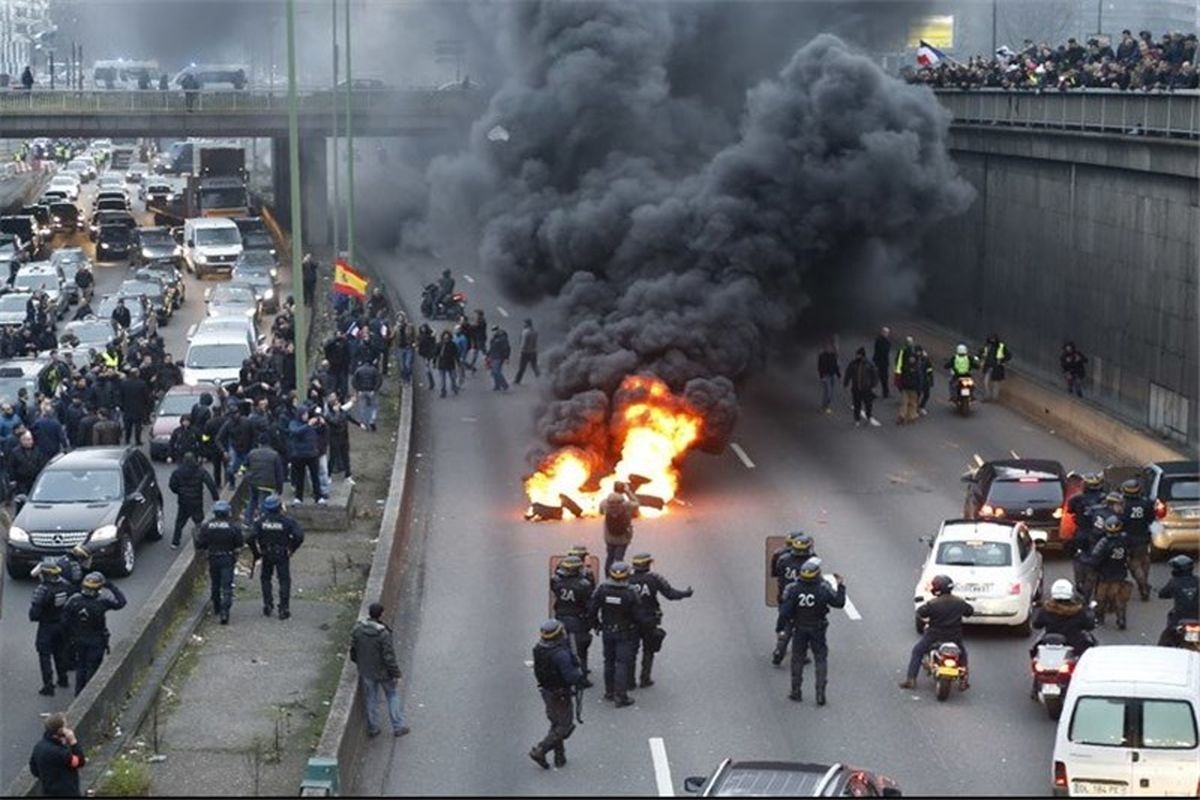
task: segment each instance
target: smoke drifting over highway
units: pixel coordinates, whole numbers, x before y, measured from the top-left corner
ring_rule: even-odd
[[[472,130],[469,150],[431,165],[430,226],[435,240],[467,227],[479,231],[479,261],[499,273],[506,291],[525,300],[554,295],[565,319],[575,321],[562,345],[549,354],[551,398],[540,415],[539,430],[547,444],[605,448],[603,419],[620,381],[628,374],[653,372],[706,410],[706,446],[721,446],[736,418],[734,386],[765,360],[770,340],[797,326],[849,325],[913,297],[919,278],[908,257],[926,230],[965,207],[972,195],[945,151],[948,118],[932,95],[888,77],[871,61],[831,35],[819,35],[796,50],[776,74],[747,90],[735,131],[726,109],[710,107],[701,94],[679,95],[673,89],[671,61],[703,26],[685,23],[690,8],[657,4],[546,3],[505,6],[501,52],[510,74]],[[498,124],[510,135],[505,142],[487,137]],[[720,75],[721,59],[712,59],[709,70]]]

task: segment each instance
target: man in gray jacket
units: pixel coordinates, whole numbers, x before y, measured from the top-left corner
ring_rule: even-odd
[[[381,620],[385,608],[379,603],[373,603],[368,608],[369,618],[358,622],[352,631],[351,640],[350,659],[357,665],[365,703],[369,737],[379,736],[378,703],[380,690],[385,694],[394,736],[398,737],[406,735],[411,729],[404,724],[403,712],[398,690],[398,683],[401,676],[394,651],[391,629]]]

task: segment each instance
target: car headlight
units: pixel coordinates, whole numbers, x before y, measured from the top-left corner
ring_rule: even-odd
[[[277,255],[276,251],[277,250],[273,248],[269,250],[271,257],[275,257]]]
[[[94,530],[89,540],[90,544],[104,544],[113,541],[117,538],[118,530],[116,524],[108,524],[100,527]]]
[[[269,300],[274,299],[274,292],[272,288],[267,288],[264,293],[264,299]]]
[[[147,248],[142,248],[141,254],[143,258],[151,258],[151,251]]]
[[[273,267],[270,271],[270,275],[273,279],[278,277],[278,269]]]
[[[55,223],[61,223],[62,221],[61,217],[56,216],[53,218]]]
[[[207,257],[203,254],[197,254],[195,258],[196,263],[202,264],[207,263]]]
[[[103,249],[108,249],[110,245],[107,243],[101,243],[100,246]]]
[[[10,526],[8,537],[10,543],[29,543],[29,536],[27,531],[22,528],[15,526]]]

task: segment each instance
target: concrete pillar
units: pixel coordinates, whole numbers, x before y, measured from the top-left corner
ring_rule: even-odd
[[[286,137],[271,138],[271,159],[273,198],[274,205],[272,209],[279,224],[288,231],[292,229],[290,214],[289,194],[290,190],[289,176],[288,141]]]
[[[325,137],[314,137],[301,138],[300,148],[301,190],[304,237],[308,246],[327,245],[330,241],[330,229],[327,170],[327,149]]]

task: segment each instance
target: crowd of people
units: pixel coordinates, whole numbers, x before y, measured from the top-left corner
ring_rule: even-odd
[[[1197,89],[1200,83],[1196,65],[1197,35],[1175,32],[1164,34],[1156,40],[1151,32],[1143,30],[1135,37],[1130,30],[1123,30],[1115,49],[1108,37],[1089,38],[1083,45],[1073,37],[1055,47],[1046,42],[1035,43],[1027,38],[1018,52],[1002,46],[991,58],[976,55],[963,62],[947,58],[919,68],[905,68],[904,76],[908,81],[938,88],[1029,90],[1105,89],[1139,91],[1172,91]]]

